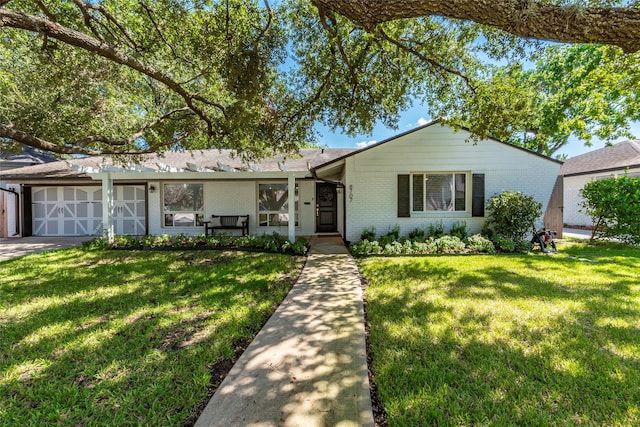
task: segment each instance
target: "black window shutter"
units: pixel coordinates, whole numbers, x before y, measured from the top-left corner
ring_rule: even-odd
[[[397,207],[398,205],[397,216],[400,217],[410,217],[410,175],[406,174],[407,175],[398,175],[397,180]]]
[[[484,217],[485,213],[485,174],[478,174],[472,174],[472,217]]]

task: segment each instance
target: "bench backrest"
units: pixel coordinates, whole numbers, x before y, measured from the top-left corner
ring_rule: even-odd
[[[240,217],[241,221],[249,220],[248,219],[249,215],[212,215],[212,218],[219,218],[221,226],[228,227],[234,227],[238,225],[239,219]]]

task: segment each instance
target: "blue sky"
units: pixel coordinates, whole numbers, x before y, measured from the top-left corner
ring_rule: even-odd
[[[358,148],[363,147],[369,144],[384,140],[400,133],[402,133],[427,122],[429,117],[425,108],[421,106],[416,106],[403,113],[396,129],[392,129],[380,124],[375,127],[372,135],[358,135],[355,137],[350,137],[340,133],[333,133],[327,127],[317,126],[316,128],[321,134],[319,141],[320,145],[332,148]],[[569,157],[571,157],[604,147],[605,143],[599,140],[594,140],[591,147],[585,146],[583,141],[579,141],[575,139],[571,139],[567,145],[554,154],[558,155],[565,154]],[[640,123],[634,123],[631,130],[636,138],[640,138]]]

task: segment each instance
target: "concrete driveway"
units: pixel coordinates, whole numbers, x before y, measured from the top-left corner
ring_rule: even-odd
[[[50,237],[33,236],[29,237],[7,238],[0,238],[0,261],[4,261],[10,259],[26,255],[45,251],[63,249],[81,245],[85,241],[90,240],[95,237],[90,236],[68,237]]]

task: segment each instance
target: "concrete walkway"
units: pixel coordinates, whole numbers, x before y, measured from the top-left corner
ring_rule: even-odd
[[[83,242],[95,238],[92,236],[68,237],[53,237],[31,236],[29,237],[22,237],[0,238],[0,261],[4,261],[10,259],[34,253],[68,248],[76,246],[80,246]]]
[[[563,238],[574,237],[572,238],[585,239],[590,239],[592,232],[591,230],[574,229],[568,228],[564,228],[563,231]]]
[[[311,241],[311,250],[301,276],[280,306],[236,363],[206,407],[194,426],[305,426],[374,426],[367,369],[362,291],[357,267],[339,238],[331,237],[314,237]]]

